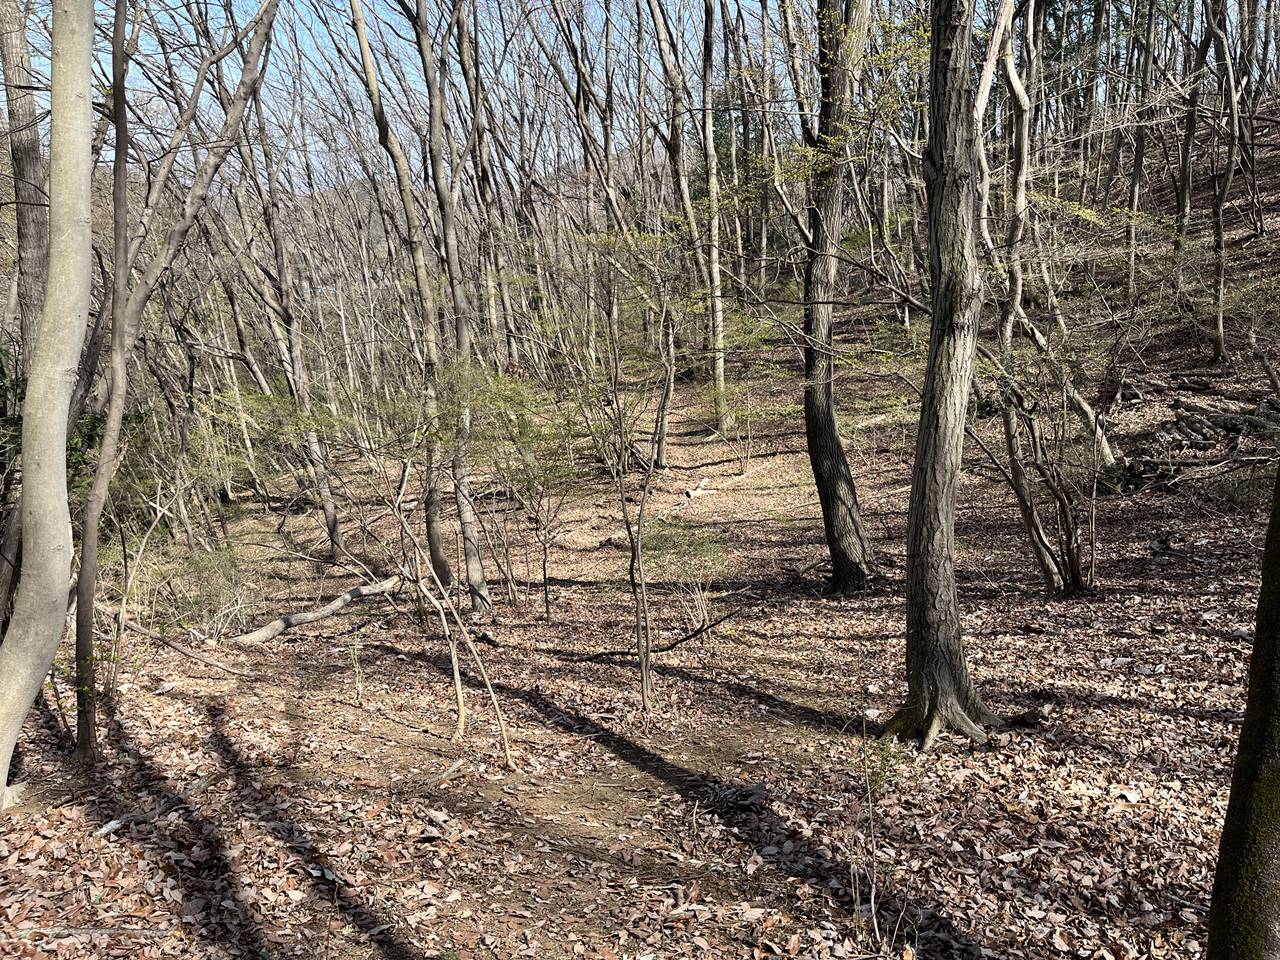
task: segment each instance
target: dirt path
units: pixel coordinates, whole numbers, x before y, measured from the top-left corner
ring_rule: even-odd
[[[367,603],[253,649],[220,648],[216,655],[255,674],[242,681],[141,641],[131,649],[103,772],[85,781],[66,768],[52,711],[31,720],[25,770],[46,784],[37,801],[0,823],[0,939],[2,955],[136,957],[903,957],[908,946],[920,957],[1197,957],[1240,702],[1261,524],[1252,507],[1150,494],[1107,501],[1100,592],[1077,602],[1045,603],[1036,593],[1003,492],[972,471],[961,489],[961,594],[974,671],[991,705],[1008,714],[1046,703],[1050,718],[1038,728],[1001,735],[982,751],[948,739],[929,757],[863,736],[902,696],[902,540],[909,471],[901,398],[867,387],[848,438],[852,449],[877,451],[853,462],[885,578],[865,598],[824,600],[819,572],[794,573],[822,557],[821,530],[802,443],[786,419],[761,418],[747,471],[729,445],[707,439],[689,413],[674,424],[673,467],[657,481],[652,502],[654,611],[664,639],[680,635],[690,584],[709,569],[712,611],[745,605],[726,625],[657,659],[657,710],[639,715],[633,664],[585,657],[630,643],[631,611],[616,503],[604,484],[581,491],[552,562],[554,615],[544,619],[535,582],[519,607],[499,606],[484,655],[509,720],[518,773],[502,769],[492,717],[474,680],[468,693],[474,716],[464,743],[453,743],[447,651],[386,602]],[[271,597],[284,589],[274,570],[249,575],[250,596]],[[315,596],[332,589],[298,563],[294,570]],[[1152,530],[1180,529],[1174,541],[1153,542]]]

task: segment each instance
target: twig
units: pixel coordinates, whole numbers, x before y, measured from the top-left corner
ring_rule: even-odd
[[[249,678],[253,676],[250,672],[230,665],[178,643],[127,618],[120,619],[118,611],[113,613],[113,617],[123,628],[156,641],[172,649],[181,654],[206,665],[238,676]]]
[[[663,653],[668,652],[687,642],[693,640],[748,608],[749,604],[744,604],[732,609],[715,620],[705,624],[685,634],[668,644],[653,649],[651,653]],[[596,662],[601,660],[634,655],[634,650],[611,650],[602,652],[583,658],[583,662]]]

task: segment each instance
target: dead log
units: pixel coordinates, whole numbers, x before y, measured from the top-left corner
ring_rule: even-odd
[[[376,583],[360,585],[339,595],[324,605],[318,608],[287,614],[276,619],[255,630],[233,638],[233,642],[246,643],[257,643],[272,639],[289,629],[296,626],[310,623],[323,619],[337,612],[354,600],[376,595],[384,595],[392,592],[402,584],[403,578],[398,574]]]

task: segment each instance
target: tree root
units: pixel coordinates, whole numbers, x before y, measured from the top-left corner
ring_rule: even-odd
[[[8,809],[21,803],[27,790],[28,784],[24,782],[7,785],[0,789],[0,810]]]
[[[886,723],[881,733],[881,739],[918,740],[922,752],[930,750],[940,733],[945,729],[954,729],[965,736],[976,745],[982,745],[988,742],[988,736],[983,727],[1002,728],[1005,722],[979,705],[967,711],[953,700],[940,702],[934,701],[926,707],[916,704],[909,704],[899,709]]]

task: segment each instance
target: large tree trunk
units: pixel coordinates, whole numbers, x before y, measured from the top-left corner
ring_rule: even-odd
[[[1248,698],[1240,737],[1227,812],[1221,840],[1209,918],[1207,960],[1272,960],[1280,955],[1280,477],[1275,486],[1263,560],[1262,579],[1248,685]]]
[[[981,281],[978,269],[974,226],[977,161],[971,75],[973,0],[933,0],[930,47],[930,135],[924,162],[929,205],[929,257],[933,293],[931,337],[918,432],[907,529],[907,650],[908,700],[886,727],[886,734],[919,739],[926,750],[943,728],[952,725],[978,742],[986,739],[980,725],[995,720],[983,705],[968,674],[957,601],[954,562],[955,507],[981,304]]]
[[[804,338],[804,415],[810,461],[823,514],[825,534],[832,561],[831,593],[846,593],[862,589],[872,571],[872,557],[861,519],[856,490],[837,426],[833,392],[834,369],[832,324],[838,249],[844,226],[843,169],[854,65],[864,54],[870,12],[868,0],[859,0],[847,5],[830,0],[819,0],[818,13],[820,95],[816,146],[819,158],[813,178],[809,214],[810,249],[805,271]]]
[[[66,466],[67,417],[88,315],[92,272],[91,180],[92,158],[91,72],[94,13],[92,0],[54,0],[53,13],[51,124],[50,269],[25,401],[23,424],[24,492],[22,503],[24,538],[26,545],[13,617],[0,648],[0,773],[7,785],[9,765],[23,721],[49,669],[63,631],[72,552]],[[0,807],[12,801],[15,793],[6,786],[0,796]]]

